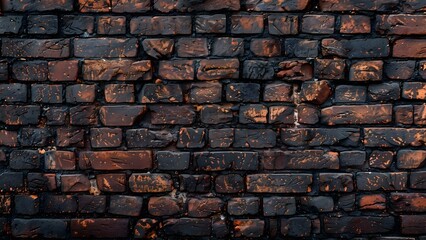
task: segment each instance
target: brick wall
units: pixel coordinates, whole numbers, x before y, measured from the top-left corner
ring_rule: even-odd
[[[327,238],[426,239],[426,205],[426,2],[421,0],[43,0],[2,0],[0,22],[1,46],[0,75],[0,235],[6,238],[149,238],[172,239],[288,238],[299,237],[323,239]]]

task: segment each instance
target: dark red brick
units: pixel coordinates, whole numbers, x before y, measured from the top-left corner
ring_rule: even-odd
[[[398,212],[405,212],[403,213],[412,212],[424,212],[426,209],[426,194],[422,193],[391,193],[391,199],[390,199],[392,209]]]
[[[393,44],[393,49],[392,56],[398,58],[424,58],[426,57],[426,53],[424,50],[426,47],[426,41],[422,39],[398,39],[400,40],[396,40]]]
[[[280,124],[293,124],[295,120],[294,117],[294,109],[293,107],[285,106],[273,106],[269,107],[269,114],[268,121],[269,123]]]
[[[143,173],[135,173],[130,176],[129,181],[129,187],[132,192],[141,193],[155,193],[168,192],[172,191],[173,187],[172,186],[173,182],[169,174],[165,174]]]
[[[377,23],[377,30],[380,34],[399,35],[419,35],[426,34],[426,30],[422,26],[426,25],[426,17],[419,15],[399,14],[391,15],[380,15],[376,17]]]
[[[100,34],[108,35],[125,34],[126,32],[126,17],[122,16],[101,16],[97,18],[97,33]]]
[[[191,217],[208,217],[216,213],[218,213],[222,210],[224,203],[220,198],[192,198],[188,200],[188,216]]]
[[[112,8],[112,12],[117,13],[139,13],[149,11],[151,8],[151,2],[148,0],[112,0],[111,3]]]
[[[83,79],[91,81],[105,81],[114,80],[125,81],[146,80],[150,80],[152,76],[151,61],[147,60],[136,61],[130,60],[85,60],[82,67],[83,75]]]
[[[332,15],[304,15],[302,19],[302,32],[306,33],[315,34],[332,34],[334,33],[334,29],[335,17]]]
[[[133,103],[135,100],[135,96],[134,85],[130,84],[126,84],[122,83],[124,84],[109,84],[105,86],[104,91],[105,98],[106,102],[111,103]]]
[[[68,151],[47,151],[45,154],[45,169],[54,170],[75,170],[76,166],[76,158],[74,152]]]
[[[426,233],[426,231],[424,227],[424,223],[426,220],[426,215],[402,215],[400,216],[401,222],[401,230],[402,234],[407,234],[413,235],[413,234],[417,235]]]
[[[222,14],[216,14],[212,15],[200,15],[196,16],[195,21],[195,31],[198,33],[225,33],[226,31],[226,15]]]
[[[118,147],[121,145],[122,141],[122,130],[119,128],[93,128],[91,129],[90,130],[90,138],[91,146],[94,148],[111,148]]]
[[[370,33],[371,31],[371,21],[370,17],[362,15],[342,15],[340,19],[341,23],[340,24],[340,33],[349,34],[361,34]]]
[[[134,228],[134,237],[138,239],[141,238],[153,238],[153,239],[157,237],[156,228],[158,227],[159,223],[159,221],[155,219],[145,218],[141,218],[143,219],[139,219]]]
[[[359,204],[359,209],[362,210],[382,210],[386,209],[386,199],[385,195],[381,194],[373,194],[369,195],[364,195],[360,196],[358,200]]]
[[[242,56],[244,53],[244,42],[242,38],[220,37],[222,38],[217,38],[213,40],[212,47],[212,55],[216,56],[225,57],[233,57]]]
[[[158,74],[162,79],[169,80],[193,80],[195,75],[194,62],[193,60],[173,60],[169,61],[160,61],[159,66]]]
[[[220,175],[215,178],[215,188],[216,192],[221,193],[235,193],[244,192],[245,188],[244,179],[241,175],[235,174],[229,174],[225,175]]]
[[[313,76],[313,67],[306,61],[284,61],[279,63],[279,67],[280,69],[277,73],[277,77],[281,78],[285,80],[300,80],[302,81],[311,80]]]
[[[247,104],[249,105],[244,105],[240,106],[239,115],[239,122],[244,124],[253,123],[267,123],[268,109],[267,107],[261,104]]]
[[[123,218],[94,218],[90,219],[71,219],[70,229],[72,237],[77,238],[125,238],[128,236],[129,228],[129,219]]]
[[[78,0],[79,7],[79,11],[84,13],[87,12],[109,12],[111,9],[111,1],[103,0]]]
[[[104,106],[100,108],[99,113],[100,120],[104,126],[131,126],[137,122],[145,113],[148,109],[143,105],[133,106]]]
[[[233,221],[234,236],[237,237],[246,237],[250,238],[261,237],[263,234],[265,226],[265,224],[264,220],[256,219],[237,219]]]
[[[19,238],[52,238],[63,239],[67,232],[68,221],[63,219],[45,219],[39,218],[27,219],[15,218],[12,222],[12,236]]]
[[[171,197],[167,196],[163,196],[159,197],[151,197],[149,198],[148,209],[149,214],[155,216],[170,216],[178,214],[183,211],[183,205],[182,201],[176,198]]]
[[[49,61],[48,64],[48,77],[50,81],[74,81],[77,79],[78,75],[78,67],[79,61],[77,60],[67,60],[65,61]]]
[[[325,108],[321,110],[321,122],[328,125],[351,124],[384,124],[392,122],[392,105],[388,104],[382,104],[380,105],[375,105],[353,106],[336,106]]]
[[[318,107],[306,104],[301,104],[303,105],[298,105],[296,109],[297,113],[297,122],[301,124],[304,124],[313,125],[319,122],[320,120],[320,112],[318,108]],[[294,123],[294,117],[291,113],[288,117],[288,124]]]
[[[96,182],[98,187],[100,191],[105,192],[124,192],[126,189],[126,185],[127,181],[126,178],[126,174],[117,173],[115,174],[102,174],[96,175]]]
[[[280,12],[295,11],[299,11],[303,10],[308,6],[309,0],[291,1],[282,2],[278,0],[274,0],[265,2],[261,2],[254,0],[249,0],[245,1],[245,6],[248,11],[265,11]]]
[[[214,59],[210,60],[200,60],[197,75],[197,79],[202,80],[209,80],[232,79],[237,79],[239,76],[239,63],[238,59]]]
[[[174,40],[166,38],[156,38],[154,39],[145,39],[142,41],[142,45],[145,52],[145,53],[154,58],[157,59],[169,58],[173,52],[174,48]]]
[[[292,85],[291,85],[284,83],[272,83],[274,84],[269,84],[265,85],[264,89],[263,100],[269,102],[293,102],[293,95],[292,97],[293,90]]]
[[[83,174],[64,174],[60,176],[61,182],[61,191],[64,192],[85,192],[89,191],[90,187],[90,182],[87,176]]]
[[[269,33],[273,35],[294,35],[298,33],[298,18],[296,15],[282,14],[272,14],[268,16],[268,25]]]
[[[301,97],[301,101],[306,102],[308,102],[320,105],[327,101],[330,96],[331,96],[332,92],[331,86],[330,85],[328,81],[320,80],[322,81],[304,82],[301,87],[301,93],[300,91]]]

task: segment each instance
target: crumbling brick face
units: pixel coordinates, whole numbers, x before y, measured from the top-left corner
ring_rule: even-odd
[[[421,0],[1,0],[0,9],[0,239],[251,239],[381,239],[420,240],[426,237],[426,0]]]

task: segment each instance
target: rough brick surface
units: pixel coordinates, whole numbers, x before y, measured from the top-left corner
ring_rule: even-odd
[[[0,12],[0,239],[329,239],[424,240],[426,235],[426,0],[1,0]]]

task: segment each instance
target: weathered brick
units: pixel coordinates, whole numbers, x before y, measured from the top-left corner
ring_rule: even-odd
[[[424,58],[426,57],[426,53],[424,50],[426,47],[426,41],[423,39],[397,39],[393,44],[393,51],[392,56],[398,58]]]
[[[71,219],[70,230],[72,237],[77,238],[125,238],[128,236],[129,228],[129,219],[123,218],[94,218],[90,219]]]
[[[28,189],[31,191],[35,192],[50,191],[54,191],[57,189],[56,174],[47,174],[30,172],[27,176],[28,184]]]
[[[296,201],[294,197],[278,197],[275,196],[271,197],[264,197],[263,200],[263,215],[269,217],[273,216],[288,215],[294,215],[296,212]]]
[[[426,180],[425,182],[426,176],[426,171],[418,171],[414,172],[411,172],[410,175],[409,184],[410,182],[410,188],[417,189],[426,189]]]
[[[27,33],[30,34],[57,34],[58,30],[58,17],[55,15],[30,15],[29,17],[28,15],[28,20]],[[20,21],[16,19],[15,24],[16,24]]]
[[[383,62],[381,61],[360,61],[351,65],[349,75],[349,80],[352,81],[381,81],[382,79],[383,67]]]
[[[399,151],[398,150],[397,159],[397,167],[400,169],[412,169],[419,168],[423,167],[426,162],[426,151],[420,150],[411,150],[403,149]]]
[[[281,78],[285,80],[300,80],[302,81],[311,80],[313,76],[313,67],[306,61],[301,60],[297,60],[295,61],[284,61],[279,63],[279,70],[277,73],[277,77]]]
[[[95,18],[92,16],[70,15],[64,15],[61,20],[63,24],[61,30],[63,34],[68,35],[76,35],[89,34],[93,34],[94,32],[94,28]]]
[[[90,187],[90,182],[87,176],[83,174],[64,174],[60,176],[61,182],[61,191],[64,192],[85,192],[89,191]]]
[[[48,143],[51,136],[51,131],[50,133],[49,129],[43,128],[21,128],[21,133],[18,139],[21,146],[33,147],[35,146],[39,147],[46,146]]]
[[[399,83],[384,83],[382,84],[378,84],[370,85],[368,88],[368,93],[370,100],[375,101],[400,100],[400,87]]]
[[[284,1],[276,0],[264,2],[260,2],[255,0],[248,0],[244,2],[246,10],[251,11],[265,11],[280,12],[295,11],[299,11],[304,10],[307,6],[309,2],[309,0],[292,1]]]
[[[27,219],[15,218],[12,222],[12,236],[19,238],[53,238],[64,239],[66,235],[68,222],[67,220],[59,219],[43,219],[39,218]]]
[[[268,16],[268,25],[269,33],[273,35],[294,35],[298,33],[298,28],[299,24],[298,22],[298,18],[296,15],[282,14],[272,14]]]
[[[163,196],[159,197],[151,197],[149,198],[148,209],[149,214],[155,216],[168,216],[175,215],[183,211],[183,205],[181,201],[176,198],[171,197],[167,196]]]
[[[252,238],[261,237],[263,234],[265,226],[265,222],[264,220],[256,219],[237,219],[233,221],[234,236],[237,237],[245,237]]]
[[[261,15],[232,15],[231,18],[231,33],[236,34],[255,34],[262,33],[264,29],[264,17]]]
[[[176,52],[178,57],[205,57],[209,55],[208,43],[206,38],[179,38],[175,44],[176,48]]]
[[[74,41],[74,57],[93,58],[103,58],[126,57],[137,57],[138,40],[134,38],[126,38],[128,39],[120,38],[75,38]]]
[[[40,154],[35,150],[15,150],[10,153],[9,158],[9,165],[11,169],[19,169],[23,170],[28,169],[35,169],[39,168],[41,160]]]
[[[219,151],[217,152],[197,152],[193,154],[197,169],[205,171],[218,171],[230,169],[237,170],[258,170],[258,157],[257,153],[253,152],[248,152],[226,151]]]
[[[221,193],[235,193],[244,192],[245,188],[244,182],[244,178],[241,175],[237,174],[228,174],[226,175],[220,175],[215,178],[215,188],[216,192]]]
[[[227,203],[227,212],[231,215],[241,216],[242,215],[252,215],[257,214],[259,210],[260,200],[258,197],[244,197],[240,198],[231,198]]]
[[[310,219],[306,217],[293,217],[291,218],[285,219],[281,219],[281,230],[280,228],[281,233],[285,236],[294,237],[306,237],[310,235],[311,233],[311,226],[312,224]]]
[[[215,148],[229,148],[232,144],[234,140],[234,129],[230,128],[225,128],[221,129],[210,129],[208,134],[210,147]]]
[[[365,86],[345,85],[340,85],[335,88],[335,96],[334,98],[335,102],[350,103],[361,103],[366,101],[367,99],[367,87]]]
[[[136,239],[145,238],[156,238],[157,236],[156,230],[159,225],[159,221],[155,219],[145,218],[143,218],[138,220],[134,228],[134,236]]]
[[[133,173],[129,179],[129,187],[132,192],[141,193],[153,193],[168,192],[172,191],[173,187],[172,186],[173,182],[169,174],[164,174],[142,173]]]
[[[37,84],[32,84],[31,86],[31,90],[32,102],[41,103],[62,103],[63,101],[62,92],[63,90],[62,85],[57,85]]]
[[[19,106],[17,105],[1,105],[0,108],[0,122],[4,123],[8,125],[18,125],[37,124],[39,121],[39,117],[41,112],[40,110],[40,106],[34,105]]]
[[[375,105],[353,106],[334,106],[322,109],[321,112],[321,122],[328,125],[351,124],[384,124],[392,122],[392,105],[388,104],[382,104],[380,105]]]
[[[261,159],[262,165],[264,169],[269,170],[301,169],[339,169],[339,157],[337,152],[326,152],[322,150],[314,150],[292,151],[269,150],[263,152]]]
[[[99,116],[101,121],[103,125],[108,126],[131,126],[137,122],[139,118],[143,116],[148,109],[143,105],[134,106],[104,106],[100,108],[99,112]]]
[[[45,169],[54,170],[74,170],[76,166],[76,160],[74,152],[68,151],[47,151],[45,154],[45,162],[44,160],[45,165]]]
[[[85,102],[89,103],[94,102],[95,98],[96,85],[80,84],[75,84],[77,85],[73,85],[67,86],[66,91],[66,101],[69,103],[80,103]],[[49,86],[53,86],[55,85],[51,85]]]
[[[246,105],[240,106],[239,115],[239,122],[244,124],[251,123],[267,123],[268,109],[267,107],[261,104],[248,104],[250,105]]]
[[[225,57],[231,57],[242,56],[244,53],[244,42],[242,38],[220,37],[222,38],[216,38],[213,40],[212,47],[212,55],[216,56]]]
[[[259,101],[260,91],[260,85],[255,83],[231,83],[226,86],[226,100],[232,102],[257,102]]]
[[[324,217],[324,229],[326,233],[341,234],[347,233],[354,234],[360,234],[383,233],[391,232],[395,224],[395,219],[391,216],[344,216],[342,217]]]
[[[315,76],[321,79],[328,79],[333,80],[344,79],[345,68],[346,66],[345,60],[341,59],[315,59],[315,73],[314,71]]]
[[[385,75],[389,78],[392,79],[408,79],[413,75],[415,66],[415,61],[389,61],[391,62],[386,62],[384,70]]]
[[[342,167],[363,169],[366,162],[366,152],[364,151],[352,150],[354,151],[348,151],[340,152],[339,159],[340,157],[340,166]]]
[[[140,129],[130,129],[126,131],[126,135],[127,145],[130,148],[165,147],[169,145],[177,140],[176,134],[172,134],[170,131],[164,130],[151,130],[142,128]]]
[[[167,80],[193,80],[194,78],[195,73],[194,66],[194,61],[192,60],[173,60],[169,61],[160,61],[159,66],[158,74],[160,78]]]
[[[136,61],[130,60],[85,60],[82,68],[83,74],[83,79],[91,81],[104,81],[117,80],[121,81],[144,80],[150,80],[152,76],[151,61],[147,60]]]
[[[281,139],[284,144],[291,146],[320,146],[333,145],[354,146],[358,146],[360,141],[360,133],[359,129],[353,128],[340,128],[336,129],[314,128],[292,129],[287,129],[283,128],[281,131]]]
[[[269,123],[280,124],[293,124],[294,122],[294,109],[293,107],[285,106],[272,106],[270,107],[269,108],[269,114],[268,121]]]
[[[255,55],[261,57],[271,57],[280,56],[281,54],[281,44],[279,40],[280,39],[271,39],[264,38],[260,39],[252,39],[250,43],[250,49],[253,53]]]
[[[156,153],[157,167],[158,169],[165,170],[185,170],[189,168],[190,160],[191,157],[189,152],[183,152],[163,151],[159,151]]]
[[[208,217],[212,215],[221,211],[223,207],[224,203],[223,202],[220,198],[190,198],[188,202],[188,216],[191,217]]]
[[[148,0],[112,0],[111,2],[112,12],[117,13],[137,13],[149,11],[151,8],[151,2]]]
[[[37,195],[15,195],[14,199],[15,207],[15,212],[19,214],[28,215],[35,215],[39,213],[40,199]]]
[[[203,106],[200,112],[200,118],[201,122],[208,124],[214,124],[227,123],[232,121],[233,119],[233,114],[231,110],[231,107],[227,106],[215,105],[206,105],[204,106]]]
[[[247,191],[257,193],[305,193],[311,191],[312,178],[312,174],[252,174],[246,176]]]
[[[145,39],[142,41],[142,45],[145,52],[147,54],[152,57],[156,59],[169,58],[171,55],[173,51],[174,47],[174,40],[166,38],[155,38],[151,39]]]
[[[302,32],[306,33],[315,34],[333,34],[334,30],[335,17],[332,15],[304,15],[302,19]]]
[[[320,187],[320,191],[325,192],[352,192],[354,188],[353,178],[352,174],[348,173],[320,173],[319,175]]]
[[[51,11],[55,10],[60,11],[72,11],[73,9],[73,1],[71,0],[62,0],[56,1],[46,0],[42,0],[39,2],[34,2],[30,0],[25,0],[17,2],[12,0],[5,0],[2,5],[2,10],[7,12],[11,11],[22,12],[28,12],[47,11]]]
[[[166,235],[190,236],[210,236],[211,232],[211,220],[207,218],[181,218],[177,219],[173,218],[169,218],[163,222],[163,229]]]
[[[103,0],[78,0],[79,7],[79,11],[84,13],[87,12],[109,12],[111,9],[111,1]]]
[[[23,18],[22,16],[14,15],[11,15],[7,16],[1,16],[0,19],[0,34],[18,34],[22,26],[23,22]]]
[[[340,19],[341,23],[340,24],[340,33],[349,34],[357,34],[370,33],[371,31],[371,21],[370,17],[362,15],[342,15]]]
[[[181,174],[180,176],[179,174],[180,187],[180,191],[188,192],[192,193],[196,192],[201,193],[199,192],[204,193],[209,192],[209,191],[211,187],[211,177],[212,176],[203,174],[204,175],[197,175]]]
[[[314,58],[318,56],[319,46],[319,41],[317,40],[303,39],[292,38],[288,38],[286,39],[285,40],[285,45],[284,49],[285,51],[285,55],[289,57]]]
[[[101,16],[97,18],[97,33],[100,34],[108,35],[125,34],[126,32],[126,17],[122,16]]]
[[[242,148],[246,147],[255,148],[265,148],[274,147],[276,144],[276,133],[271,129],[236,129],[235,132],[235,140],[233,146],[236,147]]]
[[[70,56],[70,39],[20,39],[2,38],[2,56],[7,57],[13,57],[36,58],[65,58]]]
[[[142,91],[140,95],[139,96],[139,101],[142,103],[157,103],[164,102],[162,103],[177,102],[182,102],[183,100],[183,96],[181,87],[177,84],[159,85],[161,84],[145,84],[142,89]]]
[[[293,89],[291,85],[284,83],[272,83],[274,84],[269,84],[265,85],[264,89],[263,100],[269,102],[293,102],[292,91],[293,93],[292,88]]]
[[[391,165],[393,161],[393,157],[395,154],[391,151],[383,151],[375,150],[370,154],[369,161],[369,166],[374,168],[385,169],[389,168]]]
[[[104,91],[105,98],[106,102],[111,103],[132,103],[135,101],[135,97],[134,93],[135,93],[134,89],[134,85],[130,84],[126,84],[122,83],[124,84],[109,84],[105,86]]]
[[[199,62],[199,66],[197,72],[197,79],[202,80],[210,80],[231,79],[237,79],[239,76],[239,63],[238,59],[213,59],[209,60],[205,59]]]
[[[192,103],[217,103],[221,101],[222,97],[222,84],[216,81],[206,81],[208,82],[203,82],[193,83],[190,85],[189,92],[189,101]]]
[[[371,195],[361,195],[358,200],[359,202],[359,209],[362,210],[382,210],[386,209],[386,199],[385,195],[381,194],[373,194]]]
[[[12,68],[12,73],[13,78],[18,80],[21,81],[45,81],[47,80],[48,72],[48,64],[46,61],[40,60],[36,60],[32,61],[17,61],[13,63]]]
[[[75,196],[71,195],[54,195],[50,194],[48,195],[44,195],[42,199],[42,201],[41,208],[44,213],[54,214],[75,213],[77,210],[77,199]]]
[[[395,172],[387,173],[365,172],[360,172],[356,174],[357,186],[357,190],[370,191],[381,190],[385,191],[406,190],[408,177],[406,172]]]
[[[126,174],[122,174],[118,173],[116,174],[102,174],[96,175],[96,182],[98,187],[100,191],[107,192],[124,192],[126,189]]]
[[[401,230],[402,234],[408,234],[412,235],[415,234],[417,235],[426,233],[426,231],[424,227],[424,223],[426,220],[426,215],[402,215],[400,216],[401,222]]]
[[[70,113],[70,121],[71,125],[76,125],[80,126],[89,125],[96,125],[98,122],[98,115],[97,117],[98,112],[96,106],[90,105],[86,105],[88,106],[78,106],[72,107],[69,109]]]
[[[138,196],[115,195],[114,195],[110,197],[110,199],[108,211],[109,213],[117,215],[132,216],[139,216],[142,209],[143,199],[142,197]]]
[[[394,107],[395,121],[398,124],[412,124],[414,120],[414,109],[412,105],[400,105]]]
[[[74,81],[77,79],[78,75],[78,68],[79,61],[77,60],[67,60],[65,61],[49,61],[48,64],[48,77],[50,81]]]
[[[334,201],[332,197],[326,196],[309,196],[307,197],[302,197],[300,198],[300,202],[302,206],[302,208],[309,208],[310,211],[314,210],[320,212],[332,212],[334,208]]]
[[[0,84],[0,101],[4,101],[5,103],[12,102],[26,102],[27,98],[27,87],[25,84],[15,83],[11,83],[9,84]]]
[[[322,81],[314,81],[312,82],[310,81],[302,83],[300,95],[301,94],[300,100],[304,102],[309,102],[320,105],[327,101],[330,96],[331,96],[332,92],[331,86],[330,85],[328,81],[320,80]]]
[[[91,129],[90,130],[90,138],[91,146],[94,148],[109,148],[118,147],[121,145],[122,139],[122,130],[119,128],[93,128]]]
[[[406,99],[411,99],[422,100],[426,99],[426,84],[421,82],[405,82],[403,83],[402,92],[402,97]]]
[[[99,152],[83,151],[79,153],[79,165],[81,169],[108,170],[139,170],[148,169],[152,168],[152,152],[149,150],[140,150],[138,151],[105,151]]]
[[[385,57],[389,56],[389,43],[388,39],[384,38],[357,39],[349,40],[339,40],[331,38],[327,38],[322,40],[321,44],[322,46],[322,54],[325,56],[335,56],[349,58],[364,58],[381,57]]]
[[[225,33],[226,31],[226,15],[222,14],[216,14],[212,15],[200,15],[196,16],[195,21],[195,31],[198,33]]]
[[[392,209],[398,212],[424,212],[426,209],[426,194],[422,193],[391,193],[391,199],[390,199]]]
[[[321,11],[386,11],[394,9],[397,6],[398,2],[397,0],[378,0],[373,2],[366,0],[344,0],[337,2],[334,0],[320,0],[319,4]]]
[[[131,19],[130,24],[130,33],[136,35],[186,35],[191,34],[192,27],[191,16],[156,16],[152,17],[144,16],[142,17],[135,17]]]
[[[56,134],[57,137],[56,142],[57,146],[64,147],[72,146],[79,147],[83,147],[84,145],[84,133],[85,135],[84,129],[75,127],[62,127],[57,129]]]
[[[181,148],[200,148],[204,147],[206,139],[206,132],[205,128],[181,128],[179,131],[179,137],[177,142],[176,147]]]
[[[104,195],[92,196],[94,195],[79,195],[78,198],[78,211],[81,213],[103,213],[105,212],[106,204],[106,198],[108,198]]]
[[[414,128],[410,129],[398,128],[364,128],[364,138],[363,142],[366,147],[384,147],[407,146],[423,146],[425,141],[426,133],[423,129],[418,129]],[[399,136],[396,139],[395,136]]]
[[[420,15],[398,14],[393,14],[391,15],[380,15],[376,17],[377,23],[377,30],[380,34],[397,35],[419,35],[426,34],[426,30],[422,26],[426,25],[426,17]]]
[[[157,105],[153,106],[150,106],[150,110],[152,115],[151,122],[153,124],[170,124],[175,125],[179,124],[184,125],[189,125],[193,123],[195,119],[195,115],[194,108],[189,105],[180,106],[164,105]]]

